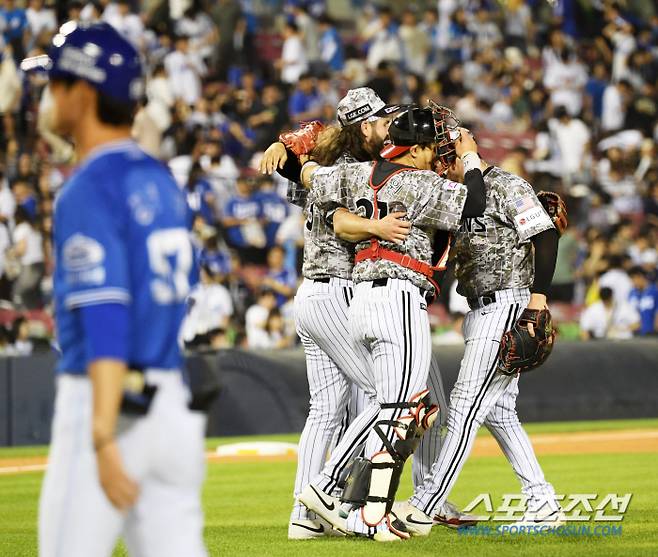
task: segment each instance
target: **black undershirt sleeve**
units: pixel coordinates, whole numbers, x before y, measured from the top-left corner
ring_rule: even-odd
[[[485,185],[481,169],[472,169],[465,173],[464,182],[467,188],[467,198],[462,213],[462,218],[469,218],[482,216],[486,207],[486,194]]]
[[[530,291],[534,293],[546,294],[551,284],[556,264],[559,237],[556,229],[552,228],[540,233],[532,237],[531,240],[534,246],[534,268],[535,272],[534,281]]]
[[[287,179],[291,181],[299,183],[301,179],[300,175],[302,166],[298,159],[296,155],[290,151],[291,150],[286,149],[287,156],[287,160],[284,164],[283,168],[276,170],[282,177]]]

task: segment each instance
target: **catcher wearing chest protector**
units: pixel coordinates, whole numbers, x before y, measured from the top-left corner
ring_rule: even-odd
[[[438,459],[423,484],[408,501],[397,503],[393,509],[413,535],[427,535],[431,529],[424,524],[450,491],[472,447],[478,427],[483,424],[490,430],[514,469],[526,498],[526,511],[517,526],[558,526],[564,522],[564,516],[552,485],[546,481],[529,439],[516,414],[519,374],[536,368],[547,359],[553,347],[555,336],[547,303],[546,294],[554,273],[559,236],[567,226],[566,207],[558,195],[550,192],[535,193],[530,185],[520,177],[482,162],[481,166],[487,191],[486,209],[482,217],[463,220],[455,238],[453,249],[458,292],[467,297],[471,311],[466,315],[463,328],[466,347],[458,378],[451,394],[447,434]],[[447,171],[448,178],[459,180],[463,175],[462,161],[458,158]]]
[[[426,386],[432,353],[427,305],[439,293],[434,274],[444,268],[447,257],[447,242],[442,243],[442,256],[434,260],[438,234],[445,239],[458,230],[462,217],[481,217],[485,207],[485,189],[476,145],[467,131],[456,127],[451,113],[442,107],[409,107],[393,120],[389,128],[390,143],[381,152],[382,160],[322,168],[311,162],[302,169],[301,181],[312,185],[317,206],[321,207],[339,237],[350,238],[348,222],[356,213],[374,221],[403,208],[412,230],[403,242],[383,242],[375,239],[359,240],[356,246],[355,264],[352,276],[355,286],[349,316],[352,346],[371,363],[368,370],[375,384],[378,405],[366,409],[348,429],[346,437],[357,427],[365,432],[363,456],[354,460],[340,501],[331,495],[334,454],[320,474],[300,494],[300,501],[339,530],[351,535],[366,536],[384,542],[409,539],[409,532],[391,511],[404,465],[436,418],[437,408]],[[433,170],[448,157],[466,157],[470,166],[461,184],[444,178]],[[432,517],[424,523],[431,527]],[[360,418],[368,426],[362,429]]]
[[[344,365],[351,353],[347,315],[353,295],[352,270],[354,259],[354,244],[340,240],[325,222],[325,214],[316,203],[316,192],[307,190],[302,184],[289,182],[289,202],[304,205],[307,221],[304,230],[304,281],[295,298],[296,322],[307,353],[307,367],[312,409],[343,408],[334,385],[343,383],[341,375],[354,376],[350,365]],[[283,176],[297,180],[301,169],[297,157],[310,153],[313,159],[323,165],[344,164],[376,159],[383,145],[393,115],[402,107],[385,105],[370,88],[357,88],[349,91],[337,106],[338,126],[324,130],[317,122],[307,123],[299,130],[281,135],[279,143],[270,147],[263,158],[260,169],[267,174],[277,168]],[[431,359],[428,384],[441,409],[436,424],[422,439],[414,454],[412,473],[414,485],[419,486],[439,453],[441,442],[441,426],[447,413],[442,381],[436,359]],[[328,448],[318,441],[319,433],[311,412],[302,435],[295,491],[296,495],[320,470]],[[365,422],[362,427],[350,429],[337,447],[331,449],[333,466],[330,481],[331,487],[343,477],[357,448],[363,445],[369,426]],[[289,539],[307,539],[328,533],[320,521],[308,519],[311,515],[297,502],[290,520]],[[380,220],[360,219],[354,215],[357,224],[375,230],[361,238],[368,241],[373,235],[400,243],[407,237],[393,229],[390,237],[383,237],[376,225],[397,222],[408,229],[409,223],[389,219],[406,215],[406,207],[398,211],[391,205],[389,213]],[[456,528],[474,523],[474,517],[462,513],[447,500],[434,518],[434,523]],[[364,410],[363,393],[356,382],[351,388],[348,424]],[[370,367],[358,364],[359,373]],[[332,423],[326,423],[323,430],[332,429]],[[359,139],[360,132],[366,131],[365,137]],[[321,303],[323,307],[317,310],[314,306]],[[328,403],[319,405],[318,398]],[[285,146],[286,156],[281,152]]]

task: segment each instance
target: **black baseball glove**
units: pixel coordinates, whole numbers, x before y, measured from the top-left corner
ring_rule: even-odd
[[[544,363],[552,351],[556,334],[552,324],[551,314],[548,309],[538,310],[526,308],[512,328],[503,335],[498,354],[498,371],[505,375],[513,375],[520,372],[530,371]],[[534,337],[530,335],[528,328],[530,322],[534,329]]]

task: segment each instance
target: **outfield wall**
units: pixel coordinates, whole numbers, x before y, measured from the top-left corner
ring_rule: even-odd
[[[658,417],[658,342],[653,339],[608,343],[559,342],[549,360],[540,370],[524,375],[521,381],[518,408],[521,421],[548,421]],[[298,349],[272,352],[248,352],[232,350],[191,358],[188,365],[191,375],[196,377],[204,370],[212,370],[222,390],[209,413],[208,435],[239,435],[298,432],[303,428],[308,402],[308,390],[303,352]],[[49,354],[38,356],[0,359],[0,446],[48,443],[54,396],[53,368],[55,356]],[[435,353],[440,363],[447,392],[451,389],[457,376],[463,346],[436,348]]]

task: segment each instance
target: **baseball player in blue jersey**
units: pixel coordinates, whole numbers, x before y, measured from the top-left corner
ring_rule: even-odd
[[[62,352],[57,368],[57,390],[48,467],[41,494],[39,513],[39,550],[42,557],[108,557],[122,535],[132,556],[206,556],[202,538],[203,521],[200,494],[204,473],[204,416],[188,410],[189,394],[181,373],[182,360],[176,340],[183,315],[193,257],[188,231],[189,214],[184,197],[165,167],[129,140],[132,118],[143,88],[141,63],[135,49],[106,23],[79,26],[69,22],[60,28],[48,56],[25,60],[23,68],[46,66],[49,72],[56,132],[73,139],[80,164],[57,198],[54,217],[54,294],[58,341]]]

